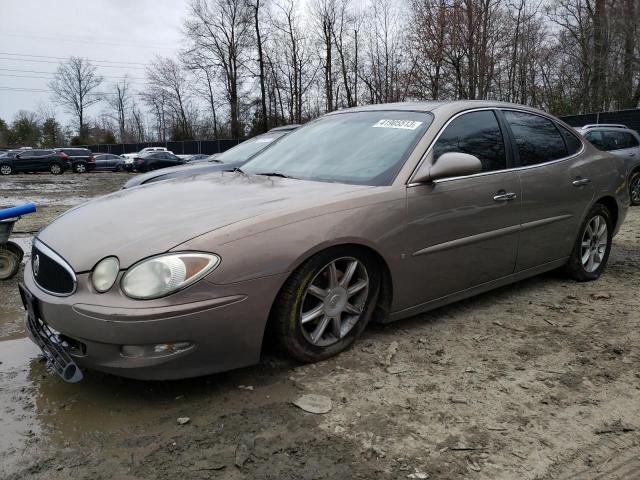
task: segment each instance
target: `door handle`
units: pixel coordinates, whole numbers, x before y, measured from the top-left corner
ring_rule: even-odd
[[[578,187],[587,185],[592,182],[590,181],[592,180],[585,178],[576,178],[572,183],[573,186]]]
[[[508,192],[500,191],[493,197],[493,200],[497,202],[504,202],[513,200],[517,198],[517,194],[512,192]]]
[[[626,154],[631,157],[635,156],[635,153],[633,152]]]

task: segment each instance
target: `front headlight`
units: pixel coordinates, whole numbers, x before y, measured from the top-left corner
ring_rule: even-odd
[[[220,264],[220,259],[217,255],[205,253],[173,253],[153,257],[142,261],[132,267],[123,277],[121,281],[122,291],[131,298],[144,300],[162,297],[189,286],[205,276],[216,268]]]
[[[117,257],[107,257],[99,262],[94,268],[91,275],[91,280],[94,287],[98,292],[103,293],[109,290],[113,286],[119,272],[119,263]]]

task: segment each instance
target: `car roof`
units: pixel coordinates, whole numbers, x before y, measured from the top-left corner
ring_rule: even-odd
[[[545,115],[550,115],[538,109],[524,105],[498,101],[478,100],[457,100],[453,101],[425,101],[403,102],[380,104],[375,104],[350,108],[332,112],[326,115],[332,115],[349,112],[386,111],[436,112],[437,111],[449,115],[466,110],[477,108],[510,108],[528,111]]]

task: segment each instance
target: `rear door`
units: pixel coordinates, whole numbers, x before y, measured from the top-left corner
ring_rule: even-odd
[[[504,127],[492,109],[484,109],[464,113],[451,120],[433,144],[432,154],[436,164],[443,153],[460,152],[474,155],[482,161],[483,173],[463,177],[447,178],[424,184],[408,185],[407,277],[414,279],[398,291],[400,304],[417,299],[424,303],[512,274],[515,266],[520,218],[520,183],[518,171],[511,169],[512,159],[504,137]]]
[[[42,166],[42,150],[33,149],[22,151],[19,155],[20,158],[16,160],[16,164],[19,167],[15,170],[26,171],[40,171]]]
[[[623,158],[628,172],[640,161],[640,155],[639,142],[633,134],[627,131],[620,130],[616,131],[612,130],[612,131],[605,132],[610,138],[609,143],[615,148],[610,152]]]
[[[579,227],[594,195],[589,161],[579,154],[583,149],[582,141],[576,135],[546,116],[522,111],[504,109],[502,113],[509,128],[522,186],[522,227],[519,242],[516,271],[521,271],[558,261],[570,256]]]

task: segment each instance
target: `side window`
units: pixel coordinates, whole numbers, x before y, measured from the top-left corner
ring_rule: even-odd
[[[568,155],[573,155],[577,153],[582,147],[582,143],[579,139],[576,134],[573,133],[561,125],[556,125],[561,132],[565,140],[568,152]]]
[[[585,134],[585,138],[590,142],[598,149],[602,151],[606,151],[609,149],[604,137],[602,131],[592,131]]]
[[[609,131],[603,130],[598,132],[596,132],[600,134],[600,145],[595,145],[601,150],[610,151],[614,151],[622,149],[627,148],[624,144],[626,138],[620,134],[625,132]]]
[[[504,141],[497,119],[493,111],[479,111],[465,114],[452,121],[445,129],[436,142],[433,149],[435,162],[443,153],[459,152],[473,155],[480,159],[482,166],[482,171],[492,171],[506,168],[506,157]]]
[[[568,156],[564,140],[560,133],[552,121],[541,116],[522,112],[510,111],[504,111],[505,117],[510,126],[514,136],[519,156],[519,166],[528,166],[559,159]]]
[[[620,131],[611,131],[612,140],[616,149],[621,149],[632,148],[638,146],[638,142],[634,136],[628,132]]]

